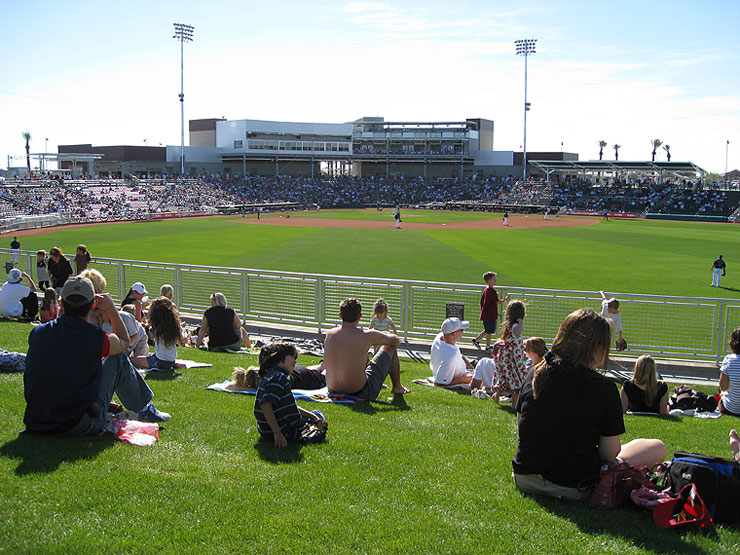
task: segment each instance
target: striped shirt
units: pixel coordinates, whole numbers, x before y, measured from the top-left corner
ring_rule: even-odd
[[[273,439],[273,433],[262,410],[262,403],[268,403],[272,405],[276,421],[282,433],[287,440],[296,440],[299,436],[302,420],[292,393],[288,376],[282,368],[275,366],[267,372],[261,381],[256,394],[254,412],[259,433],[266,439]]]
[[[730,380],[730,387],[729,394],[723,397],[723,403],[726,409],[734,414],[740,414],[740,354],[733,353],[725,356],[721,365],[720,372],[728,376]]]

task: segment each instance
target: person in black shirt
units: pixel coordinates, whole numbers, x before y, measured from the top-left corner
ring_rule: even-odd
[[[720,256],[713,262],[712,268],[713,272],[711,286],[716,287],[720,286],[721,277],[725,276],[726,268],[726,264],[723,260],[722,255],[718,255]]]
[[[568,316],[561,325],[552,347],[543,360],[527,374],[516,405],[519,441],[513,464],[515,485],[522,491],[575,500],[587,500],[599,478],[601,465],[613,465],[623,462],[636,466],[650,466],[664,460],[667,449],[662,441],[655,439],[636,439],[622,446],[621,435],[625,432],[620,398],[615,384],[594,370],[603,366],[608,359],[611,334],[608,321],[591,309],[579,309]]]

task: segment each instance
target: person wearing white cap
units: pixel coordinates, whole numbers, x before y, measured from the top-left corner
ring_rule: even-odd
[[[474,369],[469,360],[463,356],[457,344],[463,336],[464,330],[469,328],[470,323],[456,318],[446,318],[441,327],[441,331],[434,339],[430,352],[430,368],[433,374],[435,386],[448,386],[468,383],[471,387],[471,394],[478,398],[487,399],[488,395],[483,387],[491,387],[495,365],[492,359],[488,358],[481,359]]]
[[[146,382],[132,366],[126,354],[129,338],[127,330],[109,294],[95,294],[92,282],[85,277],[75,276],[65,281],[60,301],[65,312],[58,318],[35,327],[30,333],[24,380],[26,406],[24,421],[27,431],[70,436],[95,435],[103,431],[110,402],[114,392],[126,408],[137,413],[137,421],[160,422],[169,420],[170,416],[157,410],[151,402],[153,395]],[[108,314],[113,332],[108,333],[88,322],[86,317],[95,306]]]
[[[146,324],[146,318],[144,314],[144,311],[148,305],[148,292],[143,283],[138,281],[133,283],[129,291],[121,304],[121,308],[129,304],[133,304],[135,306],[136,310],[135,316],[137,321],[143,324]]]
[[[35,292],[37,288],[29,275],[16,268],[12,268],[8,274],[7,281],[0,290],[0,317],[11,318],[16,318],[20,317],[29,318],[35,317],[38,313],[38,298]],[[24,277],[30,286],[21,285],[21,281]]]

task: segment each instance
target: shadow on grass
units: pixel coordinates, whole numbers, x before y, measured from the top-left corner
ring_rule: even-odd
[[[272,464],[295,463],[301,462],[304,458],[301,450],[303,446],[299,443],[291,442],[284,448],[276,448],[272,442],[261,438],[255,442],[254,447],[261,459]]]
[[[176,372],[172,370],[166,371],[152,371],[148,372],[145,376],[145,380],[160,381],[168,381],[173,380],[182,375],[182,372]]]
[[[719,288],[724,289],[729,291],[740,292],[740,289],[729,287],[722,286],[718,286]]]
[[[15,471],[15,475],[22,476],[30,474],[50,473],[55,471],[62,463],[68,463],[86,459],[94,459],[99,453],[115,444],[115,440],[112,434],[105,434],[97,436],[69,437],[50,436],[39,434],[21,433],[14,439],[9,441],[0,447],[0,456],[15,459],[22,459]]]
[[[700,534],[710,538],[719,543],[719,537],[715,529],[703,533],[694,531],[678,532],[671,530],[661,530],[653,523],[651,514],[636,507],[629,503],[626,507],[615,510],[605,510],[593,509],[586,503],[567,502],[548,497],[532,495],[532,498],[549,511],[576,524],[583,533],[596,535],[605,534],[622,537],[636,546],[655,553],[673,553],[704,554],[710,551],[691,542],[691,534]],[[683,539],[686,533],[687,539]]]
[[[408,411],[413,409],[407,404],[404,394],[393,394],[393,398],[389,401],[384,401],[378,400],[361,402],[354,404],[345,405],[354,411],[366,414],[373,415],[379,412],[400,411]]]

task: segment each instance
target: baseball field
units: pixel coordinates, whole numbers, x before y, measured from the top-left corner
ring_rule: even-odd
[[[25,406],[22,374],[0,374],[0,504],[5,525],[0,528],[0,551],[11,553],[420,553],[737,553],[740,534],[738,524],[720,524],[709,534],[660,531],[648,513],[631,506],[612,511],[598,511],[585,505],[523,495],[512,485],[511,460],[517,445],[516,417],[510,407],[446,390],[415,385],[405,397],[382,392],[377,402],[350,405],[298,403],[306,409],[320,408],[329,423],[327,443],[279,450],[258,441],[251,396],[208,391],[206,386],[228,379],[234,366],[256,364],[256,356],[179,348],[179,357],[209,363],[211,367],[147,375],[157,408],[172,414],[154,446],[137,447],[114,441],[110,434],[85,439],[19,435]],[[212,218],[74,227],[18,233],[25,251],[58,246],[71,255],[78,243],[86,243],[93,256],[326,273],[476,283],[488,268],[498,272],[501,285],[737,298],[740,282],[734,269],[740,236],[733,225],[571,218],[511,217],[506,228],[498,214],[404,211],[401,231],[395,229],[390,212],[354,211],[302,214]],[[727,415],[715,420],[686,417],[653,418],[628,415],[623,442],[639,437],[661,437],[671,454],[679,449],[729,457],[728,434],[740,421]],[[30,323],[0,322],[0,349],[25,352]],[[722,253],[729,267],[721,289],[710,288],[711,262]],[[429,375],[428,364],[402,359],[403,384]],[[319,359],[302,355],[299,363],[310,364]]]
[[[627,293],[740,298],[740,273],[733,271],[733,254],[740,251],[740,233],[735,225],[706,223],[564,217],[512,215],[506,228],[499,214],[415,210],[403,211],[402,229],[396,231],[390,211],[362,210],[338,210],[303,213],[265,215],[258,221],[255,216],[205,218],[61,228],[20,233],[23,250],[47,249],[55,245],[73,256],[77,243],[86,244],[93,256],[317,273],[481,284],[481,274],[489,269],[497,272],[500,285],[527,287]],[[719,254],[723,254],[729,269],[720,289],[711,289],[711,263]]]

